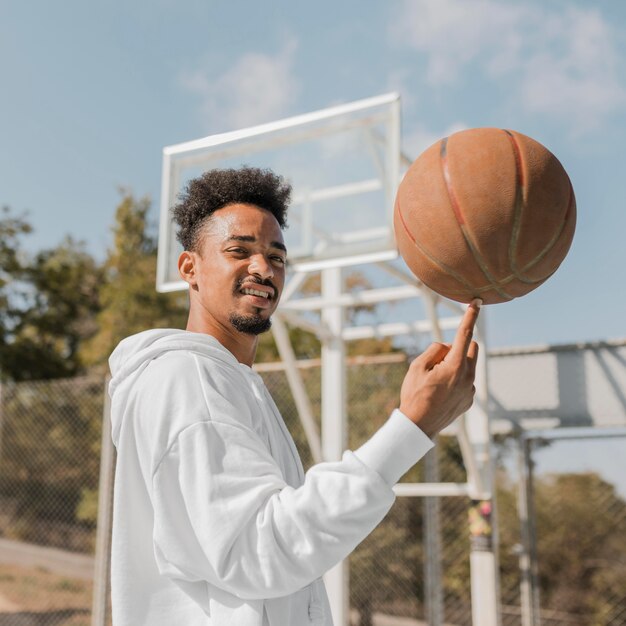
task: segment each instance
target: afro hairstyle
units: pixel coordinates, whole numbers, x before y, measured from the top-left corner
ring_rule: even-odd
[[[209,170],[200,176],[189,181],[184,190],[178,197],[179,202],[172,208],[173,221],[178,225],[177,238],[186,250],[197,251],[199,245],[202,228],[214,213],[225,206],[238,203],[255,205],[272,213],[283,230],[286,226],[286,214],[291,196],[291,185],[271,170],[245,166],[240,168],[218,169]]]

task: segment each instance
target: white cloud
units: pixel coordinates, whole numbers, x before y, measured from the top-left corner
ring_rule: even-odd
[[[560,31],[553,31],[552,47],[541,50],[530,56],[522,67],[523,73],[520,95],[524,104],[529,111],[567,117],[580,133],[600,125],[605,117],[626,103],[626,90],[618,79],[617,65],[619,60],[612,42],[610,27],[597,12],[571,9],[561,17]],[[553,51],[560,47],[564,48],[560,54]]]
[[[490,0],[477,0],[470,2],[463,0],[405,0],[390,33],[395,43],[404,42],[427,55],[427,78],[430,83],[436,85],[453,83],[465,66],[494,44],[498,44],[502,49],[505,56],[514,55],[519,43],[517,38],[507,36],[512,32],[524,9]]]
[[[578,132],[590,130],[601,123],[604,117],[626,104],[626,89],[620,78],[619,59],[611,26],[595,8],[557,10],[545,5],[505,3],[497,0],[405,0],[390,29],[390,36],[395,43],[403,42],[424,55],[426,64],[426,80],[433,88],[454,85],[466,72],[479,72],[493,81],[502,81],[502,91],[529,112],[558,117],[566,121]]]
[[[236,129],[270,121],[285,116],[297,95],[297,82],[293,76],[293,66],[295,53],[297,46],[295,39],[290,39],[276,55],[257,53],[247,53],[242,56],[230,67],[214,77],[202,69],[183,73],[181,79],[182,85],[202,98],[201,111],[206,127],[215,132]]]

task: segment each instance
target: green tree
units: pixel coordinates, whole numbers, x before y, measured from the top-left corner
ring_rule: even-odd
[[[575,474],[571,473],[537,477],[534,482],[534,505],[540,602],[542,609],[552,609],[575,616],[581,623],[591,626],[619,623],[618,614],[626,605],[626,592],[624,588],[626,577],[626,502],[616,492],[613,486],[593,472]],[[501,582],[504,595],[513,595],[521,580],[516,546],[520,541],[520,524],[517,511],[517,486],[502,478],[498,495]]]
[[[84,500],[87,493],[97,493],[100,459],[101,424],[103,405],[102,379],[98,377],[74,377],[69,379],[20,383],[8,383],[4,385],[2,407],[3,414],[2,453],[0,457],[0,496],[4,505],[11,503],[0,522],[0,534],[12,538],[88,552],[92,547],[95,516],[84,515]]]
[[[602,619],[612,608],[626,606],[626,592],[623,587],[626,576],[626,502],[616,494],[614,487],[594,473],[553,475],[538,481],[535,490],[535,501],[537,533],[537,547],[541,602],[542,607],[564,610],[586,617],[593,626],[610,623]]]
[[[1,348],[0,364],[3,378],[17,381],[48,379],[75,375],[83,369],[78,354],[80,343],[95,332],[95,316],[99,308],[98,291],[102,276],[101,268],[85,248],[84,244],[68,237],[54,248],[40,252],[31,258],[21,248],[21,237],[33,230],[25,218],[12,216],[5,208],[0,223],[0,336]]]
[[[10,377],[7,360],[11,346],[14,328],[17,323],[19,310],[15,309],[16,290],[22,277],[23,267],[23,252],[21,246],[21,238],[33,229],[23,216],[12,216],[10,209],[5,206],[0,210],[0,376],[4,379]]]
[[[87,364],[104,366],[111,352],[122,339],[137,332],[153,328],[185,328],[187,314],[187,294],[183,292],[168,294],[157,293],[155,287],[157,247],[148,219],[150,204],[148,198],[136,199],[129,191],[123,191],[121,201],[116,211],[113,229],[114,241],[104,265],[104,282],[100,290],[101,310],[97,318],[98,331],[92,339],[85,344],[81,353],[84,360]]]
[[[80,344],[96,332],[95,318],[99,310],[99,288],[103,274],[102,269],[85,248],[83,244],[68,237],[56,248],[39,252],[24,270],[23,275],[28,287],[28,302],[22,311],[14,332],[10,368],[13,380],[38,380],[73,376],[81,373],[83,369],[79,354]]]

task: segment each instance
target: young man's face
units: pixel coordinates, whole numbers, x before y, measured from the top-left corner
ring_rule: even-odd
[[[203,315],[207,315],[222,327],[230,326],[241,332],[254,335],[268,330],[271,324],[270,317],[276,308],[284,285],[286,253],[282,232],[276,219],[269,211],[250,204],[232,204],[218,210],[213,214],[201,236],[196,270],[197,288],[200,304],[204,310]]]

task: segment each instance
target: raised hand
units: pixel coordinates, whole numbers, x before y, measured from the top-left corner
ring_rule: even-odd
[[[478,317],[481,301],[475,299],[468,307],[458,329],[452,344],[434,342],[418,357],[412,362],[402,384],[401,393],[400,410],[424,431],[427,436],[433,437],[471,407],[475,392],[474,382],[478,353],[478,344],[472,340],[474,327]]]

